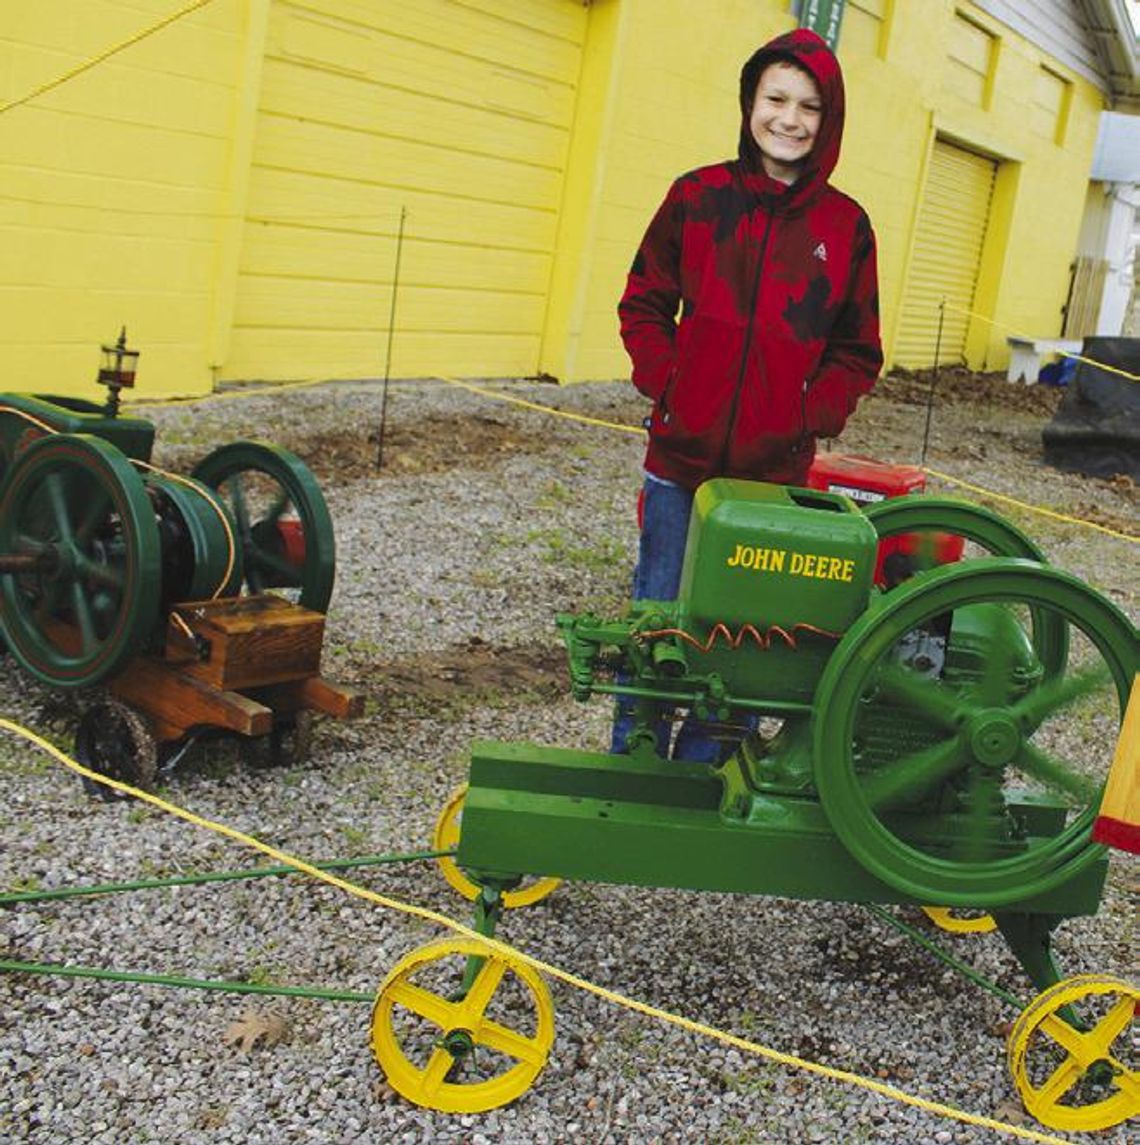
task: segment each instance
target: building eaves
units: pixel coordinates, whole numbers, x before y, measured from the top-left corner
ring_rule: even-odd
[[[1140,47],[1127,0],[1078,0],[1079,7],[1083,10],[1087,29],[1100,59],[1114,109],[1119,111],[1140,112]]]

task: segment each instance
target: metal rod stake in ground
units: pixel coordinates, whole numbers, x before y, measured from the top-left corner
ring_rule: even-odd
[[[925,466],[931,426],[934,391],[938,375],[941,342],[942,338],[945,314],[945,298],[939,303],[939,318],[937,330],[933,369],[927,399],[926,415],[920,465]]]
[[[392,350],[400,270],[406,213],[406,207],[402,207],[399,220],[389,319],[385,368],[382,390],[381,417],[377,443],[377,470],[382,467],[388,385],[390,377]]]

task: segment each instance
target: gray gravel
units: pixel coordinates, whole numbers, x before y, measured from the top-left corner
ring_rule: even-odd
[[[568,421],[432,382],[391,387],[384,473],[323,483],[337,532],[338,573],[326,634],[325,674],[367,690],[371,702],[359,722],[319,722],[308,762],[279,770],[254,770],[231,740],[198,744],[162,783],[170,800],[310,860],[426,847],[437,811],[465,774],[469,742],[478,737],[600,748],[607,738],[607,704],[576,705],[548,682],[454,690],[437,700],[397,682],[452,673],[477,652],[539,664],[556,646],[554,611],[619,608],[630,576],[641,438]],[[1000,1136],[756,1058],[552,983],[558,1032],[548,1066],[516,1104],[484,1115],[447,1115],[414,1108],[388,1089],[369,1049],[369,1006],[303,999],[245,998],[197,990],[0,973],[0,1142],[365,1142],[984,1142]],[[778,1049],[884,1081],[927,1099],[1026,1125],[1005,1068],[1004,1033],[1014,1013],[858,906],[578,884],[507,917],[499,935],[529,953],[610,988]],[[195,977],[314,985],[370,993],[400,957],[441,934],[429,925],[293,877],[2,908],[0,957]],[[66,770],[22,742],[1,737],[0,886],[42,888],[253,866],[260,857],[146,806],[94,802]],[[948,404],[935,410],[931,467],[1064,513],[1096,506],[1115,521],[1137,521],[1131,488],[1057,473],[1039,462],[1040,414]],[[299,447],[319,435],[357,441],[366,456],[381,397],[378,384],[343,384],[156,408],[159,464],[184,470],[213,445],[251,434]],[[1062,925],[1055,943],[1064,971],[1134,974],[1136,862],[1116,854],[1100,914]],[[1135,545],[1012,510],[1056,562],[1091,581],[1137,617]],[[70,749],[77,714],[95,697],[43,690],[2,658],[3,713]],[[843,446],[895,461],[916,462],[924,410],[884,395],[863,404]],[[468,910],[429,862],[357,872],[360,884],[468,922]],[[627,424],[640,414],[627,386],[552,387],[518,382],[509,393]],[[1020,997],[1032,993],[1001,940],[947,936],[947,947]],[[285,1037],[244,1052],[225,1035],[249,1008],[284,1019]],[[483,429],[506,444],[489,456],[468,448]],[[1125,1142],[1123,1128],[1072,1140]]]

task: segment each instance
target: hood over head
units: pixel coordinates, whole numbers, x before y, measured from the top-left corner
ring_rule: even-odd
[[[760,76],[769,63],[782,61],[794,63],[813,76],[819,88],[823,107],[821,121],[815,144],[794,187],[797,200],[805,190],[810,193],[827,181],[838,162],[845,115],[845,96],[842,75],[838,59],[820,36],[808,29],[798,28],[773,39],[758,49],[744,64],[740,79],[740,104],[742,115],[738,152],[741,163],[750,173],[763,174],[761,154],[751,132],[750,121],[753,101]]]

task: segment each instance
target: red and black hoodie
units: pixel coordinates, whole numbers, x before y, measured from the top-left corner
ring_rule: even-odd
[[[881,367],[875,239],[868,217],[856,202],[826,182],[838,160],[844,120],[844,90],[838,60],[819,36],[800,28],[768,42],[743,65],[740,90],[742,118],[738,158],[690,172],[677,179],[650,224],[634,260],[618,310],[635,386],[654,401],[645,465],[648,472],[692,489],[709,477],[728,476],[802,485],[815,451],[815,437],[836,437],[861,396],[872,387]],[[752,101],[761,71],[778,59],[793,60],[813,75],[820,89],[823,113],[815,144],[797,181],[788,187],[766,175],[749,126]]]

